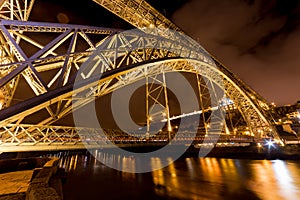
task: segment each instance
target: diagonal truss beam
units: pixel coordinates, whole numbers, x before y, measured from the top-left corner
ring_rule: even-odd
[[[73,88],[71,83],[65,86],[52,91],[45,94],[12,107],[1,112],[1,125],[5,126],[5,124],[22,123],[23,118],[44,109],[48,111],[51,109],[48,116],[38,123],[38,125],[49,125],[73,111],[94,100],[95,97],[99,97],[142,79],[146,76],[175,71],[199,74],[207,78],[222,88],[226,82],[225,88],[226,93],[230,98],[238,102],[239,109],[243,114],[254,135],[259,138],[262,132],[276,134],[272,127],[243,90],[236,84],[225,74],[209,62],[209,59],[203,59],[204,55],[187,46],[180,44],[176,41],[166,39],[162,42],[161,38],[157,36],[141,34],[134,34],[125,32],[113,36],[108,40],[102,43],[101,47],[94,58],[85,63],[86,68],[80,70],[82,81],[77,88]],[[129,47],[127,42],[115,49],[116,43],[121,44],[125,37],[130,43]],[[94,77],[92,72],[104,72],[100,80],[98,76]],[[190,55],[188,62],[184,59],[185,55]],[[73,99],[73,104],[70,103]],[[152,49],[154,45],[156,48]]]
[[[28,19],[34,3],[34,0],[2,0],[0,3],[0,18],[10,20],[14,20],[27,21]]]
[[[1,91],[4,95],[5,99],[13,99],[13,93],[9,90],[15,90],[16,84],[11,87],[11,82],[16,82],[19,76],[23,76],[27,83],[34,92],[36,96],[43,94],[52,89],[61,85],[66,85],[69,81],[69,75],[72,68],[77,68],[105,38],[119,30],[113,29],[85,26],[80,26],[49,23],[43,23],[1,20],[0,25],[0,34],[3,38],[2,42],[3,46],[8,47],[4,51],[4,55],[9,55],[13,58],[0,66],[2,76],[0,82]],[[33,34],[38,32],[46,34],[52,33],[57,36],[53,39],[40,39],[41,35],[37,36]],[[41,72],[53,71],[59,69],[53,77],[49,80],[42,77]],[[30,52],[31,56],[28,56],[28,44],[36,51]],[[10,102],[6,100],[2,107],[8,107]],[[90,39],[91,34],[99,37],[95,40]]]
[[[172,38],[176,40],[176,34],[169,34],[169,32],[163,30],[170,29],[182,34],[186,35],[183,30],[182,30],[172,22],[154,8],[145,0],[92,0],[108,10],[134,26],[140,29],[145,31],[150,32],[149,29],[156,27],[155,34],[161,35],[167,37]],[[270,109],[269,104],[267,101],[241,80],[227,68],[216,58],[208,52],[201,47],[198,49],[210,57],[211,57],[216,64],[220,71],[225,74],[244,92],[247,97],[252,103],[255,108],[261,112],[261,116],[271,123],[273,119],[269,111]],[[192,44],[195,49],[199,46],[193,41],[188,39],[188,37],[185,37],[187,41],[181,40],[182,43],[187,43]],[[162,31],[156,31],[161,29],[159,28],[163,28]]]
[[[136,27],[142,30],[148,30],[151,28],[157,27],[158,29],[163,28],[162,30],[169,29],[173,30],[186,35],[183,30],[182,30],[172,22],[154,8],[145,0],[92,0],[108,10],[131,24]],[[269,107],[267,101],[258,94],[251,88],[242,81],[227,68],[217,59],[212,55],[202,48],[198,49],[207,53],[214,61],[221,71],[233,80],[251,99],[258,108],[263,112],[266,117],[268,117],[268,113]],[[170,34],[166,35],[166,31],[156,31],[155,34],[166,36],[170,37]],[[193,43],[194,48],[199,47],[192,40],[188,40],[187,43]],[[184,40],[180,42],[185,42]]]
[[[226,68],[226,67],[190,38],[186,37],[183,31],[156,10],[144,0],[94,0],[94,1],[146,33],[151,35],[131,34],[116,34],[121,30],[85,26],[48,23],[26,22],[33,5],[34,0],[5,0],[0,2],[0,18],[9,20],[0,20],[0,99],[1,107],[6,109],[2,110],[0,114],[1,123],[0,141],[13,146],[17,145],[58,144],[65,144],[64,139],[60,134],[59,128],[50,128],[50,125],[67,115],[98,97],[102,96],[142,79],[149,75],[154,76],[163,73],[170,73],[175,71],[192,73],[206,77],[210,80],[210,84],[215,84],[225,88],[226,95],[233,100],[245,119],[248,126],[254,135],[258,138],[270,133],[278,137],[269,120],[269,108],[267,102]],[[25,81],[35,94],[20,104],[11,105],[11,101],[20,81]],[[25,119],[42,111],[46,111],[47,115],[43,115],[35,126],[22,124]],[[81,66],[87,59],[100,45],[101,50],[92,62],[92,68],[80,71]],[[79,87],[74,90],[72,86],[75,75],[79,70],[82,81]],[[44,41],[37,37],[36,33],[47,34],[51,33],[53,37]],[[94,72],[104,73],[101,80],[92,77]],[[35,52],[28,52],[28,46],[34,47]],[[51,78],[44,77],[43,74],[52,74]],[[175,30],[178,34],[168,31],[168,29]],[[68,128],[63,131],[68,135]],[[100,37],[94,39],[95,35]],[[20,21],[10,21],[16,19]],[[166,37],[170,39],[166,42]]]

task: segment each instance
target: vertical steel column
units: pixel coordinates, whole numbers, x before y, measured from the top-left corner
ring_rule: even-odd
[[[146,137],[148,137],[150,133],[149,134],[150,130],[150,123],[149,108],[149,87],[148,82],[149,80],[147,74],[145,78],[146,80],[146,118],[147,128]]]
[[[167,88],[166,81],[165,72],[162,73],[163,79],[163,86],[164,90],[165,106],[165,112],[167,119],[167,124],[168,138],[170,142],[171,137],[171,133],[172,129],[170,119],[170,115],[168,101]]]
[[[203,104],[203,98],[202,100],[203,93],[201,87],[201,83],[199,77],[198,73],[197,75],[196,73],[197,81],[197,86],[199,95],[199,99],[200,107],[202,111],[201,114],[204,121],[205,135],[207,135],[207,126],[205,116],[205,108]]]

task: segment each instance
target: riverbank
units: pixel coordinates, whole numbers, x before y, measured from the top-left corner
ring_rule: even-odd
[[[33,200],[38,199],[59,200],[63,198],[62,184],[60,175],[61,171],[58,167],[59,158],[54,157],[50,158],[44,157],[42,158],[24,158],[6,159],[0,160],[0,167],[1,171],[0,176],[1,183],[0,188],[0,200]]]

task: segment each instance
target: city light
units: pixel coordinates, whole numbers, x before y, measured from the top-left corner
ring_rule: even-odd
[[[257,145],[260,149],[262,147],[261,143],[257,143]]]
[[[214,107],[202,110],[190,112],[191,113],[184,113],[180,115],[171,117],[170,116],[169,120],[173,120],[186,117],[195,115],[204,113],[210,111],[214,111],[218,109],[219,107],[217,106],[215,107]],[[166,122],[167,120],[168,119],[165,119],[161,120],[161,122]]]
[[[298,98],[299,59],[297,53],[298,33],[300,29],[298,25],[300,3],[275,1],[270,4],[254,1],[212,2],[208,0],[198,1],[168,1],[155,2],[155,9],[148,1],[138,0],[49,1],[45,0],[1,0],[0,7],[0,114],[0,162],[0,196],[7,197],[71,199],[230,199],[299,199],[300,193],[300,99],[295,105],[281,106],[280,96]],[[217,58],[221,48],[229,50],[220,58],[233,66],[226,67]],[[212,55],[201,46],[204,41]],[[273,99],[278,105],[271,103],[266,99]],[[81,26],[76,22],[85,22]],[[294,68],[287,68],[292,63]]]
[[[267,141],[267,144],[269,148],[274,146],[274,143],[271,141]]]
[[[171,132],[172,130],[172,126],[170,124],[168,127],[168,131]]]

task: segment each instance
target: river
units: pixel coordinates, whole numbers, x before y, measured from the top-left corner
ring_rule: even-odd
[[[63,167],[67,173],[67,178],[63,185],[64,195],[64,200],[71,200],[80,199],[84,200],[129,199],[133,200],[138,199],[150,200],[159,199],[234,199],[253,200],[257,199],[276,200],[288,199],[293,200],[300,199],[300,160],[258,160],[236,159],[208,158],[202,158],[188,157],[179,159],[164,168],[145,173],[129,173],[116,170],[106,166],[100,162],[88,153],[72,153],[60,153],[55,156],[61,157],[60,167]],[[119,161],[124,163],[124,160],[129,158],[123,158]],[[160,161],[156,160],[155,164],[158,165]]]

